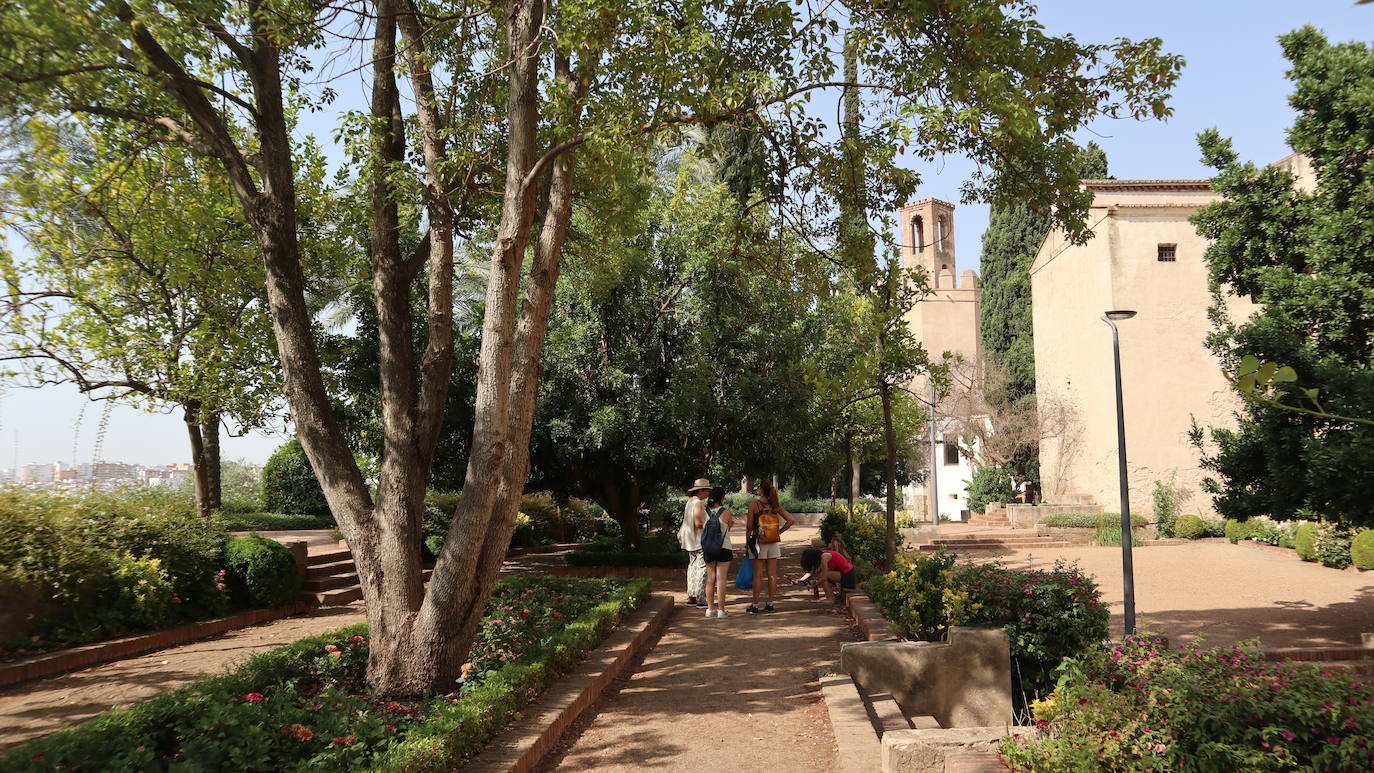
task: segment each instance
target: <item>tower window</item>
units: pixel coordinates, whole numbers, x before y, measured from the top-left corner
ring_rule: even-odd
[[[946,442],[944,445],[944,464],[950,466],[959,464],[960,456],[958,448],[955,444]]]
[[[911,222],[911,242],[913,251],[919,254],[924,251],[924,239],[922,218],[918,217],[913,218]]]
[[[940,250],[948,250],[947,235],[948,228],[946,218],[942,216],[938,219],[937,224],[938,229],[937,234],[937,243]]]
[[[1176,262],[1176,244],[1166,244],[1162,243],[1157,245],[1157,262]]]

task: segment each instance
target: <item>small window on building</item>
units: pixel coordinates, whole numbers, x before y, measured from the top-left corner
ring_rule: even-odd
[[[960,457],[958,447],[951,443],[944,443],[944,461],[945,465],[955,465],[959,464]]]
[[[1176,262],[1176,244],[1164,244],[1162,243],[1157,245],[1157,262]]]
[[[913,251],[917,253],[923,253],[924,249],[924,239],[922,218],[918,216],[912,219],[911,224],[911,242]]]

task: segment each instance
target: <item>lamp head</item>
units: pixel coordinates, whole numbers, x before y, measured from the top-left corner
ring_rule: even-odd
[[[1115,321],[1119,321],[1129,319],[1136,316],[1137,312],[1132,310],[1109,310],[1103,313],[1106,318]]]

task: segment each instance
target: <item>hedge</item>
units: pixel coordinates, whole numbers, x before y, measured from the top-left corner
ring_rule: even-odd
[[[1299,557],[1305,561],[1311,561],[1315,559],[1314,536],[1315,526],[1314,522],[1304,522],[1297,527],[1294,538],[1294,547]]]
[[[264,509],[274,512],[327,515],[331,512],[321,487],[298,439],[293,438],[275,451],[264,466],[262,474]]]
[[[228,531],[326,529],[332,529],[337,526],[333,516],[327,515],[264,513],[228,513],[220,512],[215,515],[215,521]]]
[[[1052,527],[1087,528],[1095,529],[1101,526],[1120,526],[1122,516],[1112,513],[1095,514],[1073,513],[1050,514],[1039,520],[1039,524]],[[1131,514],[1131,521],[1133,528],[1139,528],[1148,525],[1149,521],[1145,516],[1138,514]]]
[[[275,607],[294,601],[300,595],[300,574],[291,552],[284,544],[254,534],[229,540],[225,546],[225,558],[231,590],[236,597],[254,606]]]
[[[1197,539],[1206,536],[1206,527],[1202,519],[1195,514],[1185,514],[1178,517],[1174,525],[1174,532],[1176,537],[1184,539]]]
[[[255,694],[259,702],[267,688],[286,688],[301,677],[331,643],[367,634],[367,624],[360,624],[309,638],[254,656],[228,674],[202,677],[178,689],[124,709],[114,708],[83,724],[0,754],[0,772],[138,770],[160,769],[156,750],[174,748],[208,711],[229,710]],[[547,640],[536,654],[506,664],[456,701],[442,695],[429,698],[420,705],[421,719],[362,769],[374,771],[444,771],[454,769],[464,757],[478,752],[557,677],[571,670],[592,649],[600,644],[614,626],[650,596],[650,580],[631,580],[610,599],[574,620]],[[329,767],[313,769],[357,770],[355,762],[341,756]],[[277,726],[242,729],[246,739],[256,732],[279,734]],[[223,744],[224,738],[205,738],[207,743]],[[221,752],[231,759],[237,756],[232,748]]]
[[[1374,569],[1374,530],[1366,530],[1361,532],[1352,540],[1350,552],[1353,563],[1357,568],[1367,570]]]

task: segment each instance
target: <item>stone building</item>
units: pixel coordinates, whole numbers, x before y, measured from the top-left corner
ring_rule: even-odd
[[[1073,415],[1064,434],[1042,439],[1039,459],[1045,501],[1094,503],[1111,512],[1119,507],[1115,392],[1110,329],[1101,317],[1107,309],[1135,310],[1138,316],[1119,322],[1129,487],[1133,513],[1151,513],[1154,482],[1173,479],[1185,512],[1212,513],[1211,497],[1201,491],[1200,453],[1188,440],[1193,420],[1203,427],[1232,427],[1241,402],[1224,377],[1220,363],[1203,343],[1210,332],[1208,270],[1203,256],[1208,244],[1187,220],[1198,208],[1216,199],[1205,179],[1187,180],[1090,180],[1083,183],[1095,196],[1087,221],[1095,235],[1084,245],[1070,245],[1061,231],[1046,236],[1031,269],[1032,303],[1037,395],[1043,409],[1050,402],[1069,407]],[[1248,299],[1227,297],[1227,310],[1233,319],[1243,320],[1255,309]],[[1304,181],[1312,176],[1304,158],[1291,156],[1279,162]]]
[[[956,261],[953,205],[933,197],[904,206],[898,213],[899,240],[903,268],[922,268],[933,291],[915,304],[907,316],[908,326],[934,360],[946,354],[961,356],[969,362],[977,362],[980,345],[980,293],[976,273],[969,268],[958,274]],[[937,422],[936,463],[940,516],[956,522],[967,507],[967,482],[973,476],[970,462],[954,442],[944,443],[944,422]],[[922,486],[909,486],[906,493],[907,508],[928,519],[932,509],[929,503],[930,493]],[[929,381],[918,376],[912,389],[922,396],[929,395]],[[927,502],[924,508],[915,505],[917,501]],[[950,426],[951,441],[955,430]]]

